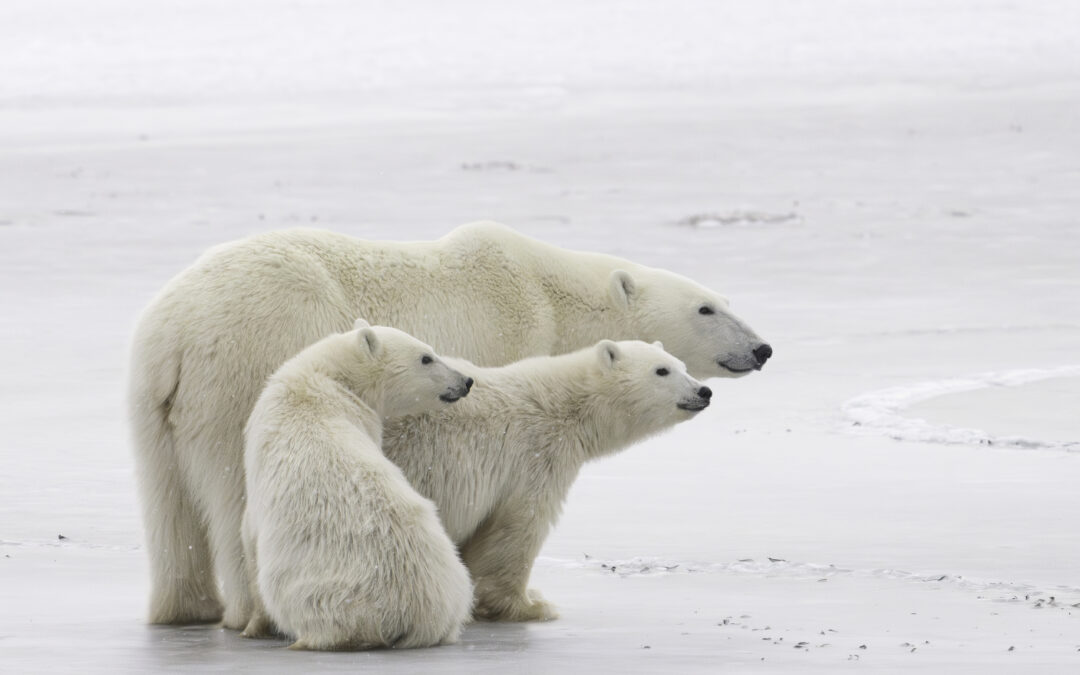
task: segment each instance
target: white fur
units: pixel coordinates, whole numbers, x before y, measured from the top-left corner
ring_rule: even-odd
[[[380,453],[381,416],[446,408],[440,394],[458,398],[466,393],[465,377],[433,357],[430,347],[395,329],[368,327],[325,338],[287,362],[271,377],[247,424],[245,457],[247,502],[242,531],[249,573],[257,579],[256,608],[244,634],[252,638],[272,632],[272,625],[296,639],[293,649],[359,649],[379,647],[418,647],[455,642],[470,612],[473,591],[467,572],[441,526],[433,503],[414,492],[400,470]]]
[[[225,627],[244,628],[252,610],[238,533],[244,504],[242,429],[267,377],[288,358],[325,335],[348,329],[356,316],[404,330],[444,352],[493,367],[529,356],[566,353],[606,338],[660,340],[699,377],[721,376],[752,367],[759,338],[728,310],[724,298],[678,275],[608,256],[567,251],[530,239],[491,222],[462,226],[438,241],[409,243],[373,242],[318,230],[292,230],[265,234],[213,248],[166,286],[142,315],[134,337],[129,397],[138,476],[152,575],[151,622],[184,623],[222,619]],[[698,314],[704,304],[716,310],[709,316]],[[224,608],[214,578],[222,581]]]
[[[449,358],[448,363],[477,380],[470,396],[446,410],[385,420],[383,450],[419,492],[435,502],[451,540],[458,545],[476,585],[476,617],[488,619],[521,621],[555,619],[555,610],[527,585],[533,562],[556,519],[570,487],[585,462],[620,450],[639,440],[692,417],[694,412],[678,408],[678,404],[708,405],[699,393],[703,386],[687,374],[684,365],[656,344],[604,341],[591,348],[558,357],[537,357],[500,368],[480,368]],[[669,372],[663,376],[656,373],[661,367]]]

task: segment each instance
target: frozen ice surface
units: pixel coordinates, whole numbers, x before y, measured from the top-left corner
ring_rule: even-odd
[[[993,386],[962,394],[946,395],[908,408],[911,414],[920,416],[932,424],[964,425],[970,428],[983,424],[982,432],[989,443],[1005,442],[1024,447],[1059,447],[1080,453],[1080,443],[1076,440],[1077,413],[1080,409],[1080,379],[1073,377],[1057,377],[1026,384],[1021,387]],[[1053,401],[1053,405],[1046,405],[1045,401]]]
[[[1080,6],[1066,0],[1025,3],[960,0],[715,3],[551,2],[526,10],[508,3],[184,2],[8,0],[0,5],[0,661],[2,672],[166,671],[593,672],[1076,672],[1080,667],[1080,462],[1076,375],[997,386],[986,373],[1070,373],[1080,362],[1080,59],[1077,44]],[[715,406],[675,431],[585,468],[532,578],[563,615],[555,623],[469,626],[460,645],[409,653],[295,654],[278,641],[250,642],[214,627],[162,628],[143,624],[148,582],[122,404],[127,343],[135,316],[162,284],[209,245],[269,228],[312,224],[371,238],[430,239],[462,221],[495,218],[557,245],[608,252],[679,271],[722,291],[777,350],[764,372],[736,381],[713,381]],[[894,432],[914,419],[937,431],[961,429],[1045,442],[1039,448]],[[852,426],[851,401],[885,424]]]
[[[866,393],[845,402],[842,408],[849,422],[872,434],[885,434],[897,440],[918,440],[941,443],[958,443],[1008,446],[1020,448],[1052,448],[1080,452],[1080,434],[1076,434],[1080,392],[1076,379],[1080,374],[1080,366],[1062,366],[1048,369],[1027,369],[979,374],[967,377],[923,382]],[[980,428],[950,426],[963,418],[977,419],[979,423],[1005,429],[1009,424],[1032,427],[1032,431],[1025,435],[993,433]],[[1052,390],[1032,395],[1030,388],[1022,392],[1003,395],[1000,391],[1060,378],[1072,378],[1063,383],[1055,382]],[[927,417],[947,420],[946,424],[935,424],[922,418],[905,415],[906,410],[917,404],[914,411]],[[1054,405],[1046,406],[1047,399],[1054,399]],[[954,396],[979,392],[976,396]]]

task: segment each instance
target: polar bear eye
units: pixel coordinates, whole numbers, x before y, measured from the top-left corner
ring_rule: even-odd
[[[710,315],[714,314],[714,310],[706,305],[699,308],[699,314],[706,315]]]
[[[421,363],[425,365],[431,364],[433,362],[433,358],[432,357],[428,355],[424,355],[421,359]]]
[[[666,376],[669,374],[669,370],[667,368],[661,367],[655,371],[658,376]]]

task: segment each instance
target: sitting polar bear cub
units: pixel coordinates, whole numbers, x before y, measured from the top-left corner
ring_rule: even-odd
[[[562,356],[530,358],[502,368],[480,368],[463,361],[446,359],[451,366],[477,379],[471,396],[446,410],[386,420],[382,452],[400,468],[414,488],[435,503],[451,540],[458,546],[475,584],[475,617],[493,620],[523,621],[556,619],[556,611],[527,585],[534,560],[557,517],[570,487],[584,462],[621,450],[635,442],[688,419],[708,405],[712,392],[688,374],[683,363],[663,350],[660,343],[602,341],[593,347]]]
[[[247,504],[241,532],[250,575],[254,582],[255,609],[244,635],[261,636],[278,629],[296,638],[294,649],[358,649],[378,647],[416,647],[455,642],[470,613],[473,589],[467,572],[441,525],[432,502],[416,494],[400,471],[380,451],[382,416],[424,412],[446,406],[467,394],[473,381],[442,362],[427,345],[400,331],[357,321],[355,331],[326,337],[285,363],[271,378],[255,406],[246,429],[245,457]]]

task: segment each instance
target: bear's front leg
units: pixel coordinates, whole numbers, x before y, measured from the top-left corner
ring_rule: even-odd
[[[546,621],[558,618],[556,609],[543,599],[538,591],[527,588],[532,566],[550,528],[549,521],[538,516],[534,505],[523,509],[519,506],[503,505],[498,508],[461,548],[462,559],[470,571],[475,588],[474,618],[491,621]]]

